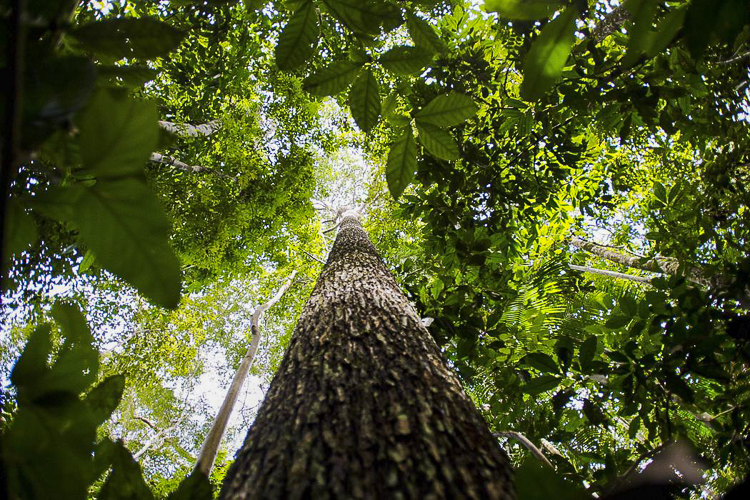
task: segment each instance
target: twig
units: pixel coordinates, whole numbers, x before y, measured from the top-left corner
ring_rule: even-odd
[[[324,265],[326,263],[317,257],[304,250],[302,250],[303,253],[310,258]]]

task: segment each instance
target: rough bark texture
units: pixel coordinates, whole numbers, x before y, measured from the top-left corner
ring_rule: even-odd
[[[225,499],[332,498],[398,498],[514,499],[509,462],[451,370],[447,366],[434,341],[380,259],[356,217],[345,215],[329,259],[303,312],[286,353],[256,419],[226,478],[220,497]]]

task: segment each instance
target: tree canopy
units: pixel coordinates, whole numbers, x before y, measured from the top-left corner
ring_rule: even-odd
[[[519,498],[530,498],[542,482],[569,498],[605,497],[632,483],[642,468],[678,439],[697,450],[667,490],[680,498],[722,494],[750,473],[750,315],[750,189],[750,4],[742,0],[284,0],[89,0],[4,0],[0,3],[2,94],[2,301],[2,461],[10,468],[6,483],[19,498],[45,496],[62,476],[44,476],[50,464],[65,463],[81,481],[70,483],[70,496],[109,495],[122,487],[139,496],[179,497],[208,486],[196,476],[187,477],[209,426],[206,376],[224,388],[247,348],[249,317],[296,270],[298,280],[266,319],[267,336],[252,372],[267,383],[324,260],[341,210],[359,204],[367,232],[518,469]],[[210,479],[219,484],[234,451],[227,444]],[[552,467],[541,467],[523,442],[534,443]],[[245,411],[229,437],[252,421],[252,411]],[[690,467],[702,469],[703,484],[690,480]]]

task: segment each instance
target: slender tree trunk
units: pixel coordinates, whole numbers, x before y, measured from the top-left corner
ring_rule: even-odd
[[[295,269],[284,284],[269,301],[257,307],[253,313],[251,320],[251,342],[238,368],[220,409],[209,432],[204,441],[194,468],[209,476],[230,417],[237,400],[240,391],[248,374],[261,340],[260,321],[263,313],[279,301],[291,286],[297,273]]]
[[[413,309],[400,290],[361,227],[356,213],[346,212],[327,263],[300,318],[291,341],[254,424],[225,479],[221,499],[336,498],[390,498],[514,499],[509,462]]]

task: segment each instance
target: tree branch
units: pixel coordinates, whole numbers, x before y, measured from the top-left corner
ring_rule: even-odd
[[[614,278],[623,279],[646,284],[651,284],[651,278],[626,274],[613,271],[583,266],[580,266],[569,264],[569,268],[576,271],[585,272],[607,276]]]
[[[552,465],[539,448],[534,445],[531,441],[522,434],[518,432],[512,431],[507,431],[503,432],[497,432],[492,434],[497,437],[501,437],[512,438],[518,441],[524,446],[538,459],[544,463],[551,468],[553,467]]]
[[[190,173],[209,173],[224,178],[234,180],[232,177],[219,171],[202,166],[192,166],[180,161],[175,158],[157,153],[152,153],[149,159],[151,162],[163,164],[174,167],[180,170]]]
[[[206,137],[211,135],[220,129],[222,124],[220,120],[216,119],[209,122],[197,125],[174,123],[176,122],[162,121],[157,122],[161,128],[173,134],[183,137]]]

